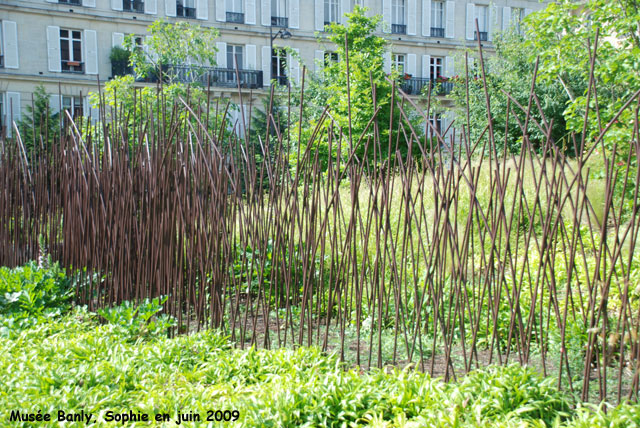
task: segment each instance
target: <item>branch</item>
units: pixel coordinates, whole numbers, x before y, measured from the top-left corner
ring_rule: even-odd
[[[563,79],[562,74],[558,74],[558,79],[563,87],[569,98],[571,102],[574,102],[575,100],[575,96],[573,93],[573,92],[565,82]]]

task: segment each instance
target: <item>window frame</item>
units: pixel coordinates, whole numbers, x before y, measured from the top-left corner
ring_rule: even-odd
[[[287,53],[285,49],[280,47],[273,47],[271,58],[271,78],[277,80],[278,83],[282,85],[288,83],[288,57]]]
[[[341,15],[340,10],[341,5],[339,0],[324,0],[324,24],[329,25],[332,23],[339,23]]]
[[[444,57],[434,56],[430,56],[429,73],[429,80],[435,82],[439,78],[444,76]]]
[[[66,28],[60,28],[59,33],[59,37],[61,68],[61,72],[68,73],[85,73],[85,64],[83,60],[84,52],[84,32],[81,30]],[[63,45],[66,41],[67,47],[68,58],[64,59],[64,52]],[[79,43],[78,53],[81,58],[76,58],[75,47],[76,49],[75,42]],[[79,33],[79,39],[75,38],[74,33]],[[63,36],[63,32],[67,32],[67,37]]]
[[[446,24],[446,15],[445,2],[443,1],[436,0],[432,1],[431,14],[431,28],[445,29]],[[438,23],[438,13],[440,19]],[[440,10],[437,9],[439,4]]]
[[[407,58],[407,54],[403,53],[393,53],[392,56],[392,69],[396,70],[397,71],[402,75],[406,74]]]
[[[70,115],[73,120],[77,117],[83,117],[85,112],[84,111],[84,102],[81,96],[68,95],[61,95],[61,112],[64,112],[65,110],[70,111]],[[68,107],[65,100],[69,100]],[[63,113],[64,117],[66,121],[66,114]]]
[[[144,0],[122,0],[122,11],[132,13],[144,13],[144,6],[145,8]],[[127,2],[130,7],[128,9],[126,5],[127,4]],[[138,7],[136,9],[136,3]]]
[[[192,19],[196,19],[196,4],[195,0],[176,0],[176,17]]]

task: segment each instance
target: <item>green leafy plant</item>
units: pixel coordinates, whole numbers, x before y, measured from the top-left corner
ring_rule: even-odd
[[[139,305],[129,301],[126,301],[115,307],[99,309],[98,314],[113,326],[120,330],[123,334],[131,339],[135,339],[146,336],[154,336],[165,334],[169,328],[175,326],[176,322],[174,318],[166,314],[159,314],[163,309],[163,305],[168,300],[167,296],[161,299],[157,297],[151,300],[147,299],[143,300]]]

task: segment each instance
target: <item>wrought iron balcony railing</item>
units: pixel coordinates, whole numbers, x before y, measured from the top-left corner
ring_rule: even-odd
[[[394,34],[406,34],[406,25],[402,24],[392,24],[391,29],[391,33]]]
[[[488,34],[485,30],[484,32],[482,31],[478,33],[477,31],[474,31],[474,40],[487,41],[488,39]]]
[[[196,18],[196,9],[192,7],[186,7],[180,4],[178,4],[176,8],[176,15],[180,17],[189,18]]]
[[[84,62],[74,61],[62,60],[61,63],[61,70],[62,72],[71,73],[84,73]]]
[[[274,27],[288,28],[288,18],[286,17],[282,17],[272,16],[271,19],[271,26]]]
[[[409,95],[420,95],[425,90],[424,88],[428,86],[438,95],[448,95],[453,88],[453,82],[433,80],[426,78],[411,77],[400,82],[400,88]]]
[[[123,0],[123,11],[130,12],[144,13],[144,2],[141,0]]]
[[[80,5],[82,4],[81,0],[58,0],[59,3],[75,5]]]
[[[226,22],[243,24],[245,21],[244,13],[232,12],[226,12]]]
[[[236,73],[236,69],[193,66],[183,66],[170,65],[162,67],[162,73],[167,79],[175,82],[190,83],[198,83],[206,87],[208,85],[220,87],[238,88],[236,87],[256,89],[263,87],[263,75],[262,71],[254,70],[240,70]],[[155,76],[144,80],[150,82],[157,82],[158,78]]]
[[[445,36],[445,28],[431,27],[430,31],[431,37],[442,38]]]

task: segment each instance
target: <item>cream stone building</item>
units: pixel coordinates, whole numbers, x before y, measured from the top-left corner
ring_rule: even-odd
[[[392,46],[385,60],[385,68],[397,67],[405,73],[404,89],[411,94],[418,94],[423,87],[441,76],[447,77],[455,74],[453,55],[456,50],[476,46],[478,36],[489,51],[494,33],[510,25],[517,25],[527,14],[545,6],[537,1],[517,0],[480,0],[476,3],[465,0],[438,1],[434,0],[0,0],[0,118],[3,132],[10,132],[10,121],[19,119],[24,108],[31,103],[34,88],[41,83],[51,95],[52,109],[68,109],[72,115],[91,115],[86,96],[114,75],[109,56],[112,47],[121,45],[126,34],[140,35],[142,42],[149,25],[156,19],[187,20],[219,29],[217,68],[211,70],[213,96],[235,97],[238,91],[234,73],[225,72],[238,62],[242,91],[257,97],[264,96],[272,82],[283,85],[299,82],[303,62],[310,71],[317,71],[327,61],[335,58],[326,43],[319,43],[317,37],[329,22],[345,22],[344,13],[352,10],[356,3],[369,8],[369,14],[380,14],[385,19],[379,33],[391,41]],[[289,46],[299,53],[300,60],[285,54],[271,46]],[[478,18],[479,34],[474,29]]]

